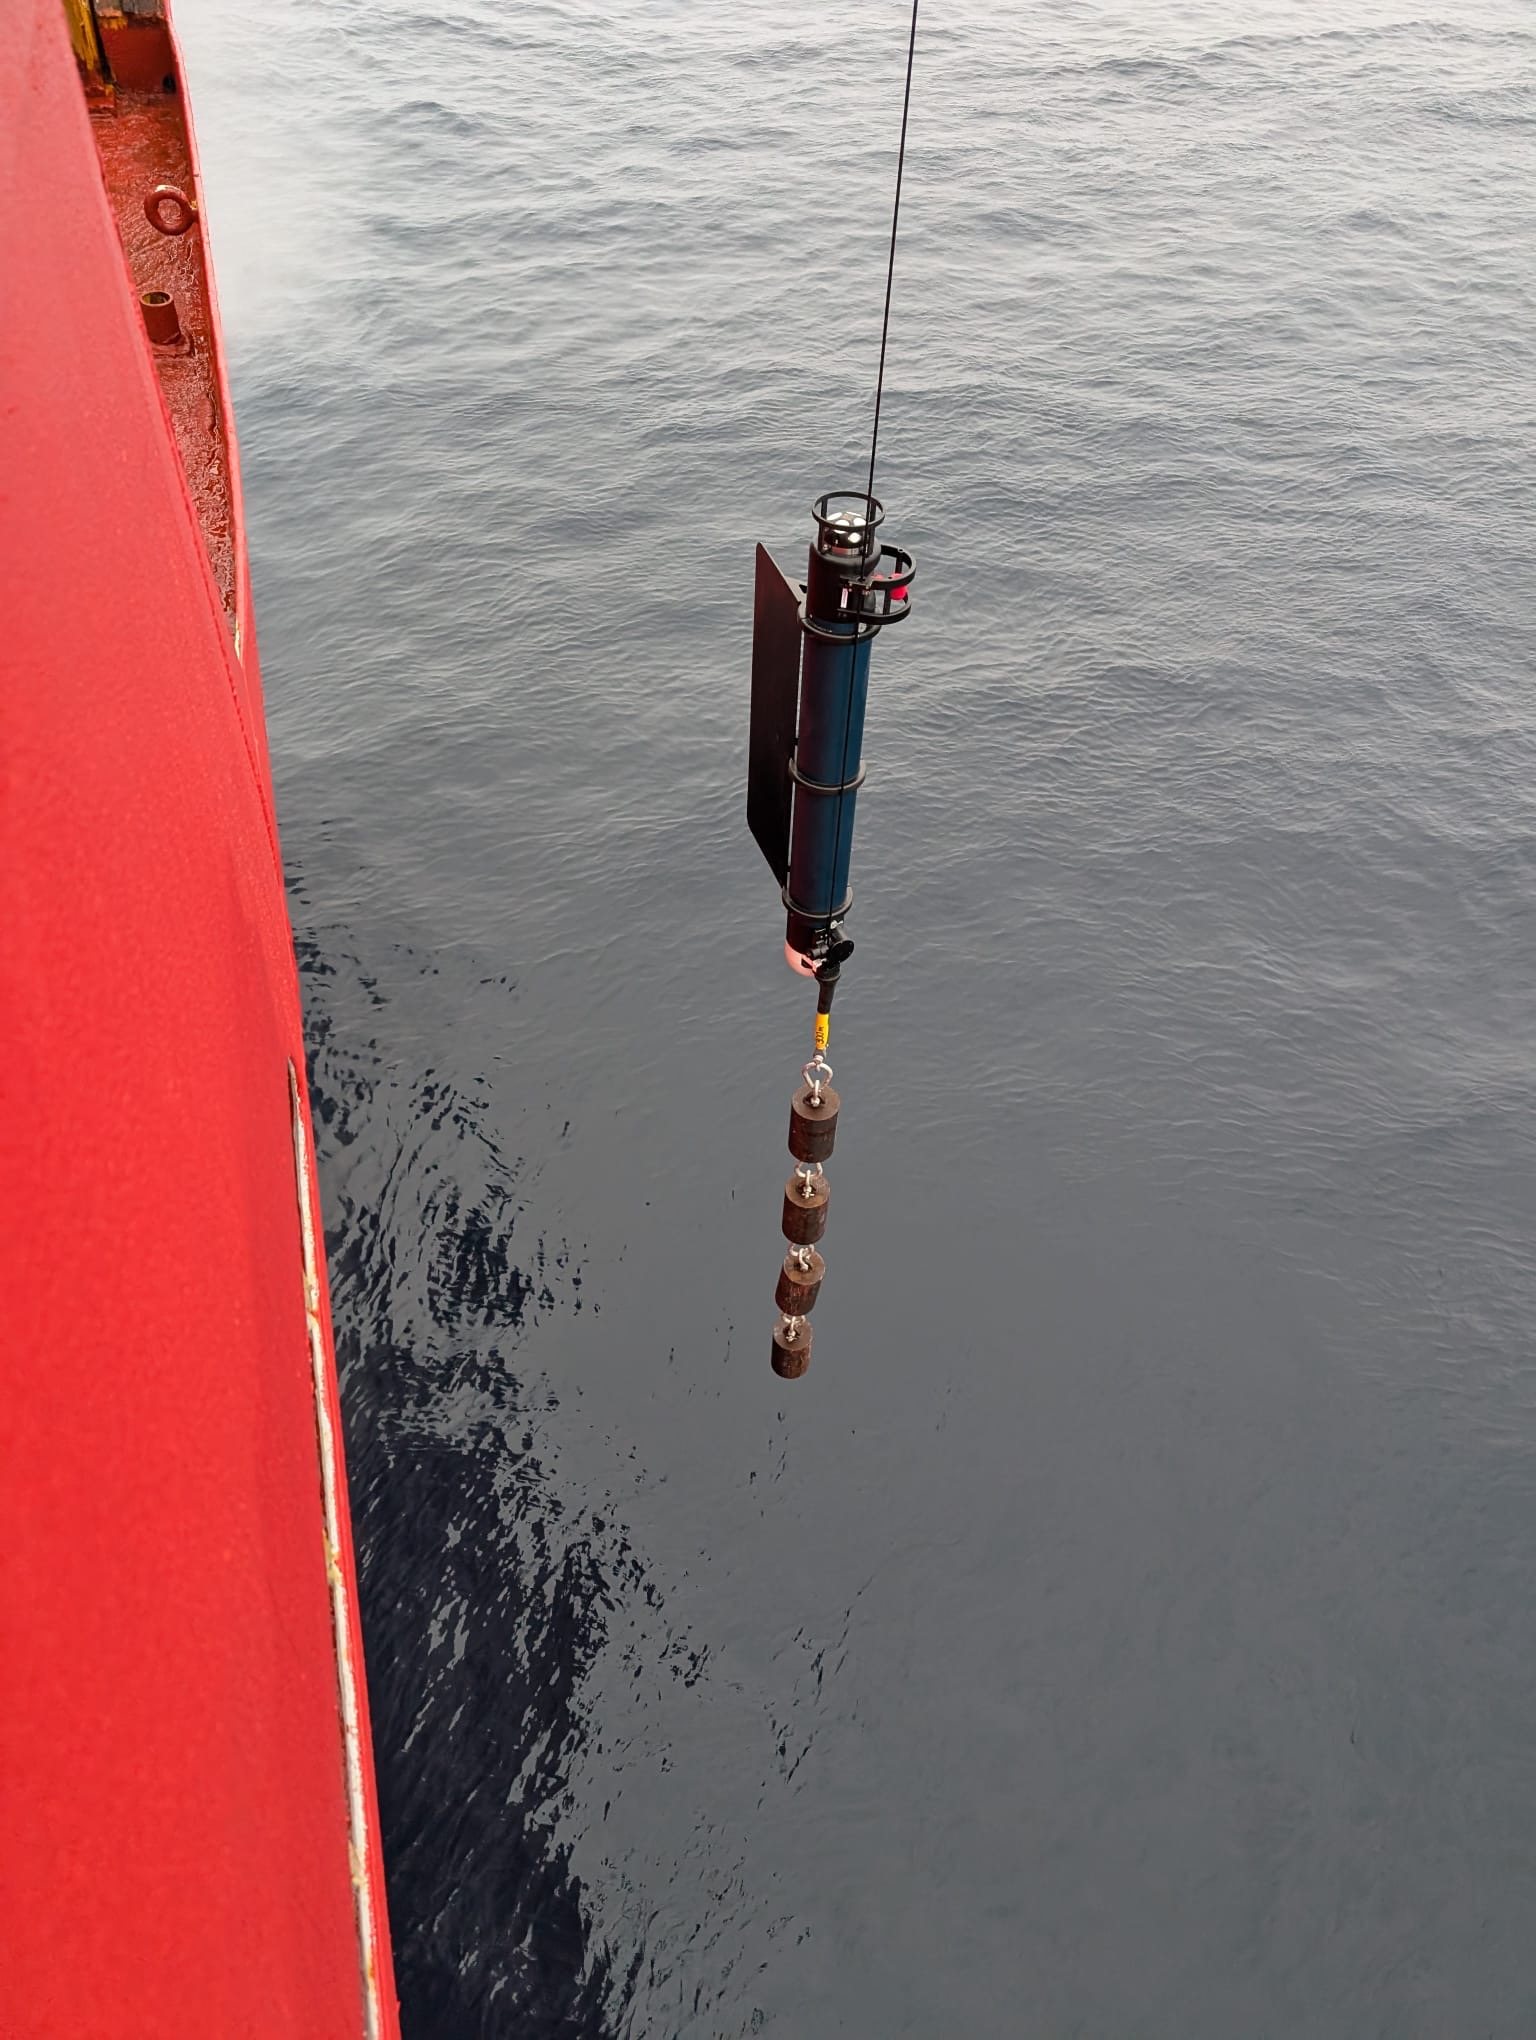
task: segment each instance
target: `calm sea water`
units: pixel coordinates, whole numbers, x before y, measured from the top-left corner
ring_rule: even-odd
[[[915,618],[878,647],[854,931],[833,1046],[845,1111],[813,1371],[790,1387],[767,1369],[785,1119],[810,1020],[741,811],[753,541],[800,554],[811,495],[863,472],[904,44],[905,0],[860,7],[274,0],[252,12],[181,0],[233,361],[283,832],[305,974],[399,1977],[408,2035],[1167,2040],[1527,2040],[1536,2029],[1536,775],[1531,492],[1536,453],[1536,18],[1524,0],[1423,9],[1389,0],[930,1],[921,35],[881,473],[892,529],[920,558]]]

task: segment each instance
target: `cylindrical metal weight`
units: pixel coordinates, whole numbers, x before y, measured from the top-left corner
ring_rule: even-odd
[[[811,1195],[805,1196],[803,1179],[793,1175],[785,1185],[782,1225],[784,1237],[795,1245],[813,1245],[825,1235],[830,1186],[824,1177],[818,1176],[811,1185]]]
[[[796,1379],[804,1374],[809,1364],[812,1342],[811,1326],[803,1321],[797,1322],[782,1317],[773,1329],[772,1366],[776,1375],[786,1379]]]
[[[789,1150],[798,1161],[820,1163],[833,1153],[840,1102],[839,1094],[828,1085],[821,1086],[819,1103],[813,1102],[813,1087],[807,1081],[793,1095],[788,1141]]]
[[[814,1308],[825,1273],[825,1262],[820,1254],[810,1248],[807,1266],[801,1267],[794,1250],[784,1258],[774,1297],[781,1311],[790,1316],[805,1316]]]

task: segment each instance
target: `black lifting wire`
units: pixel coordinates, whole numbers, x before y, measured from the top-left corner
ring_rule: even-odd
[[[873,487],[894,273],[894,267],[911,94],[919,5],[919,0],[913,0],[891,226],[888,262],[867,485],[867,518],[873,515]]]
[[[873,495],[897,241],[920,0],[913,0],[889,243],[888,260],[866,490],[866,545],[873,519],[874,499]],[[851,731],[852,708],[855,691],[850,685],[843,738],[838,800],[833,842],[840,843]]]

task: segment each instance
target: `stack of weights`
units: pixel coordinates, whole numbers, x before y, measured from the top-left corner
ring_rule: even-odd
[[[808,1318],[815,1305],[825,1273],[825,1262],[815,1246],[825,1234],[830,1187],[820,1164],[833,1152],[840,1099],[827,1081],[833,1072],[819,1057],[805,1069],[803,1082],[792,1098],[788,1146],[798,1165],[784,1188],[782,1231],[789,1245],[776,1287],[776,1301],[782,1314],[773,1331],[772,1367],[776,1374],[789,1380],[804,1375],[810,1359],[812,1333]]]

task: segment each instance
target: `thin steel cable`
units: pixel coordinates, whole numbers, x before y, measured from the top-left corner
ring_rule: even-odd
[[[888,263],[867,486],[867,518],[873,518],[873,488],[894,273],[894,267],[917,31],[919,0],[913,0],[893,207]]]
[[[873,491],[894,275],[894,270],[920,0],[913,0],[895,183],[888,260],[866,494],[866,540],[873,517]],[[853,699],[855,694],[858,626],[850,653],[851,664],[839,777],[838,806],[835,820],[826,911],[829,917],[837,903],[834,896],[845,797]]]

